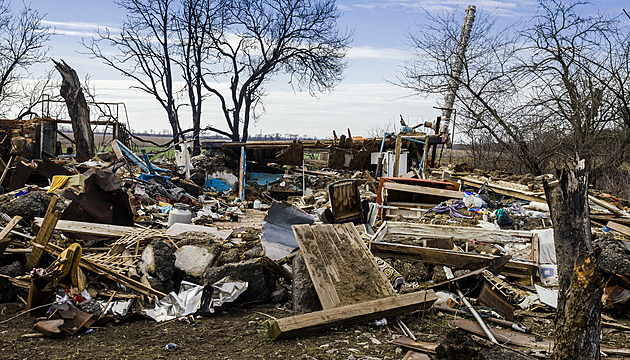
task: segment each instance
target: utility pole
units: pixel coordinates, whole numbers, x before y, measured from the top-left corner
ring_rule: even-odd
[[[444,134],[448,137],[449,128],[453,105],[454,105],[455,97],[459,87],[461,74],[463,70],[465,52],[469,41],[471,31],[475,16],[476,7],[473,5],[469,5],[466,10],[466,13],[462,30],[456,51],[456,55],[453,64],[450,77],[448,83],[448,88],[442,114],[442,120],[443,122],[440,130],[440,134]]]

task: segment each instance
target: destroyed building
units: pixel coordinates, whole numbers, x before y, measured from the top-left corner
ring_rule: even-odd
[[[347,344],[321,344],[317,351],[302,351],[303,359],[340,354],[348,358],[452,359],[457,357],[522,359],[550,357],[554,334],[549,331],[557,303],[558,272],[552,223],[543,185],[558,181],[552,176],[516,176],[498,172],[488,173],[449,163],[442,155],[446,138],[428,126],[425,133],[406,126],[398,133],[371,140],[343,135],[330,140],[229,143],[208,142],[202,155],[193,157],[178,150],[175,160],[149,154],[113,137],[110,150],[82,163],[51,148],[38,153],[15,152],[15,147],[31,140],[45,150],[54,131],[42,131],[56,122],[35,120],[19,124],[20,134],[8,125],[13,150],[3,155],[0,249],[0,282],[4,312],[0,324],[30,339],[41,336],[76,342],[81,333],[98,338],[102,329],[123,327],[136,321],[185,330],[224,318],[274,312],[260,320],[265,329],[246,336],[267,341],[270,350],[282,339],[297,342],[305,339],[330,341],[326,334],[361,334]],[[601,351],[613,359],[630,355],[625,346],[630,295],[630,220],[626,201],[605,193],[589,193],[591,226],[595,246],[601,249],[604,281]],[[183,351],[182,338],[164,342],[166,350]],[[10,327],[16,320],[30,325],[20,329]]]

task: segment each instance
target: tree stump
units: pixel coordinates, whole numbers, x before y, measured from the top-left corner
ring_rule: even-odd
[[[600,321],[602,308],[601,299],[603,291],[603,281],[597,269],[597,255],[581,252],[576,259],[570,286],[566,294],[565,302],[562,307],[558,303],[558,315],[562,309],[563,317],[557,316],[553,359],[559,360],[590,359],[600,359],[600,339],[601,325]]]
[[[90,125],[89,108],[83,93],[79,78],[75,70],[68,65],[62,60],[59,62],[52,60],[56,68],[62,76],[61,95],[65,100],[72,125],[76,150],[76,158],[78,162],[83,162],[91,159],[94,155],[94,142],[92,129]]]
[[[601,278],[596,269],[597,255],[593,253],[591,237],[588,197],[588,184],[584,160],[579,160],[574,170],[562,169],[558,182],[551,186],[545,182],[544,186],[554,228],[554,237],[558,269],[559,283],[558,304],[556,318],[556,335],[553,359],[599,359],[601,300],[603,285]]]

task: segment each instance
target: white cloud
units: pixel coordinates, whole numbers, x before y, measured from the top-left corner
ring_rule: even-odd
[[[83,22],[63,22],[59,21],[41,20],[42,24],[55,27],[59,27],[77,29],[96,29],[100,26],[99,25],[91,23]]]
[[[451,10],[455,8],[464,8],[472,2],[465,0],[382,0],[380,1],[370,1],[354,2],[351,4],[345,4],[344,7],[349,8],[375,10],[388,9],[386,10],[420,11],[422,8],[428,11],[438,11]],[[532,0],[478,0],[473,3],[479,9],[481,8],[490,11],[496,12],[497,15],[511,17],[523,15],[525,11],[529,11],[536,6],[536,1]]]
[[[350,128],[353,135],[367,135],[371,127],[377,124],[389,124],[401,115],[411,123],[415,124],[438,116],[439,112],[431,107],[437,104],[438,99],[428,98],[408,97],[409,93],[404,89],[385,83],[370,83],[366,84],[340,84],[332,93],[320,95],[317,99],[306,93],[295,93],[289,89],[270,89],[264,103],[266,111],[258,122],[250,127],[250,133],[289,133],[306,134],[322,137],[330,137],[333,130],[345,133],[346,128]],[[136,89],[130,89],[135,83],[130,80],[92,80],[91,84],[95,87],[98,101],[125,102],[131,128],[139,130],[153,129],[159,131],[170,128],[165,112],[151,96]],[[211,124],[219,128],[226,128],[225,122],[216,103],[209,99],[204,105],[202,127]],[[186,106],[181,109],[182,127],[186,128],[190,126]],[[125,118],[120,119],[126,122]]]
[[[116,26],[112,27],[109,27],[98,24],[83,22],[76,22],[72,21],[68,22],[45,20],[42,20],[42,24],[52,27],[55,33],[55,34],[76,37],[89,37],[94,36],[97,30],[102,29],[108,28],[112,33],[116,33],[120,30]]]
[[[95,35],[95,32],[78,31],[59,29],[55,29],[54,32],[55,35],[60,35],[76,37],[91,37]]]
[[[348,58],[353,60],[362,59],[380,60],[387,61],[399,61],[408,57],[408,52],[403,50],[392,48],[381,48],[370,46],[357,46],[349,48],[347,55]]]

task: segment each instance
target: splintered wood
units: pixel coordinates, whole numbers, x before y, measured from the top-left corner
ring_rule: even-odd
[[[0,232],[0,256],[2,255],[8,246],[11,240],[9,236],[8,238],[7,236],[10,232],[17,224],[22,218],[23,217],[18,216],[14,216],[8,223]]]
[[[38,265],[40,259],[44,252],[44,247],[46,246],[50,239],[57,223],[60,217],[60,212],[54,209],[58,201],[58,197],[53,196],[49,204],[45,217],[33,243],[33,247],[25,265],[25,270],[30,271]]]
[[[294,225],[292,228],[305,260],[306,265],[323,308],[323,310],[395,296],[395,292],[383,273],[379,270],[374,258],[367,248],[355,227],[350,222],[345,224],[323,225]]]
[[[334,327],[356,324],[366,323],[371,320],[394,316],[404,313],[430,308],[439,297],[431,290],[425,290],[371,301],[303,314],[280,319],[275,319],[267,322],[267,334],[271,340],[282,339],[304,335]]]
[[[135,230],[129,232],[115,241],[114,243],[110,245],[110,249],[109,254],[114,255],[120,254],[126,249],[133,253],[137,257],[148,243],[155,239],[168,240],[172,241],[170,237],[162,230],[146,228],[148,229],[134,229]]]

